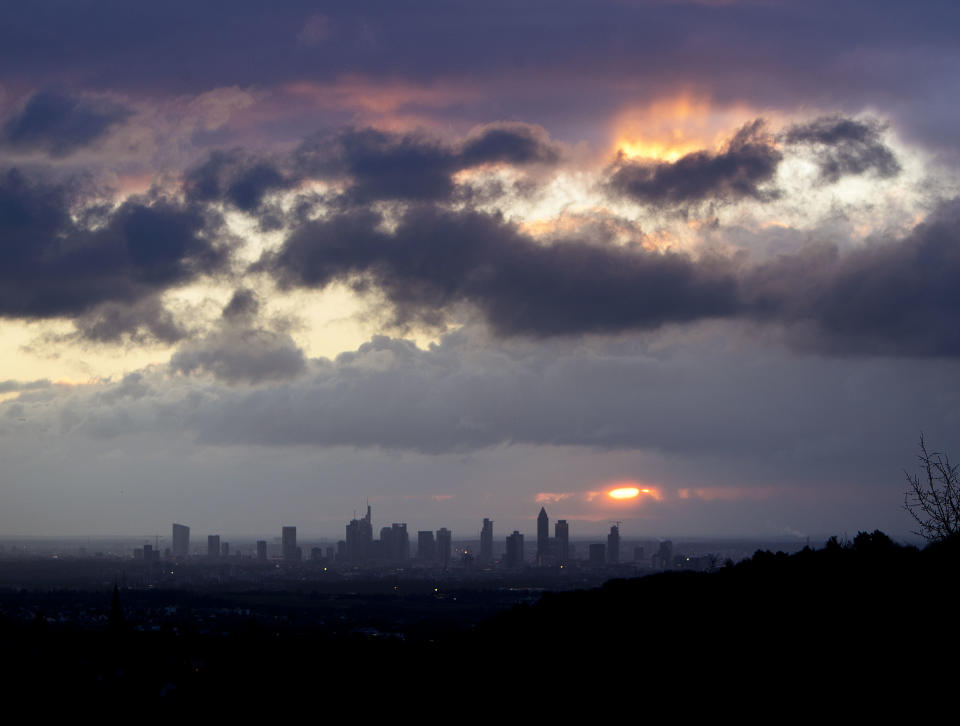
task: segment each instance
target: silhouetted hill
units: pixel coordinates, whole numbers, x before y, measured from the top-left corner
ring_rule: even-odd
[[[945,542],[920,550],[895,544],[882,532],[862,533],[846,545],[832,539],[822,551],[806,549],[793,555],[758,551],[751,559],[707,573],[667,572],[638,579],[614,580],[597,589],[545,594],[535,604],[517,606],[478,624],[470,619],[484,608],[466,602],[458,620],[450,600],[408,603],[402,619],[390,614],[389,598],[358,598],[350,609],[376,609],[395,624],[392,635],[370,628],[331,626],[331,611],[292,596],[269,606],[281,615],[269,621],[249,609],[257,601],[249,595],[217,595],[216,608],[178,592],[180,615],[151,630],[137,629],[139,607],[126,604],[126,617],[98,630],[59,625],[39,613],[30,623],[0,622],[5,651],[3,682],[21,693],[52,688],[78,699],[180,704],[202,702],[234,704],[283,696],[286,701],[307,699],[318,690],[345,700],[377,694],[367,708],[388,712],[406,699],[430,696],[432,705],[455,704],[462,698],[503,696],[515,687],[581,700],[613,690],[643,699],[751,691],[751,704],[789,697],[798,709],[806,699],[842,698],[850,710],[852,698],[902,698],[916,692],[918,676],[924,692],[955,676],[954,587],[960,561],[960,541]],[[118,605],[103,594],[103,617]],[[396,632],[396,623],[409,622],[409,633]],[[431,627],[431,613],[442,619]],[[162,602],[162,592],[149,597]]]

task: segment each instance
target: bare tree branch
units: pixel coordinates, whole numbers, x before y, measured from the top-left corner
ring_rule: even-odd
[[[905,493],[904,506],[920,528],[913,532],[929,541],[942,540],[960,532],[960,478],[957,466],[951,465],[948,455],[938,452],[928,450],[924,439],[921,434],[919,458],[921,473],[916,475],[905,472],[909,487]]]

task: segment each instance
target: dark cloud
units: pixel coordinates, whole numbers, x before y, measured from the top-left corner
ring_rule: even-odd
[[[0,131],[0,140],[5,146],[19,150],[42,151],[56,157],[66,156],[103,138],[111,127],[125,120],[131,115],[131,111],[123,105],[105,99],[71,95],[49,90],[35,93],[6,119]]]
[[[392,233],[381,231],[379,216],[367,210],[352,211],[307,224],[289,237],[279,252],[263,256],[255,269],[270,271],[283,286],[323,287],[336,280],[350,280],[379,287],[393,304],[396,323],[422,322],[439,323],[450,306],[466,302],[480,309],[499,334],[550,335],[655,327],[661,324],[731,314],[736,308],[736,284],[721,264],[697,263],[684,254],[647,251],[637,245],[625,248],[588,241],[560,241],[548,246],[539,243],[496,215],[415,208],[406,213]]]
[[[92,217],[70,213],[84,202],[82,196],[68,185],[33,182],[15,169],[0,174],[0,316],[32,319],[62,317],[74,318],[83,333],[97,340],[111,340],[142,325],[161,340],[176,339],[179,328],[157,302],[157,294],[223,268],[227,261],[227,251],[216,241],[220,220],[197,207],[161,198],[150,199],[131,197],[114,210],[99,209]]]
[[[464,168],[499,162],[520,165],[536,163],[552,164],[558,162],[560,157],[559,151],[542,128],[518,123],[489,124],[470,136],[463,144],[458,156],[459,164]]]
[[[289,177],[275,161],[259,158],[240,149],[234,149],[229,151],[213,151],[205,162],[187,172],[184,179],[184,190],[188,200],[200,202],[225,201],[243,212],[254,212],[262,210],[265,198],[269,193],[288,189],[296,183],[296,179]]]
[[[437,201],[449,199],[456,188],[452,176],[458,171],[487,164],[504,163],[518,166],[555,163],[559,158],[559,151],[541,128],[523,124],[492,124],[473,133],[459,146],[448,145],[438,140],[416,133],[400,134],[371,128],[351,129],[331,135],[316,136],[303,143],[295,154],[295,167],[300,176],[342,180],[348,184],[348,196],[353,202],[366,203],[378,200]]]
[[[828,352],[921,356],[960,355],[960,336],[955,325],[960,309],[960,202],[945,207],[903,239],[873,239],[866,247],[843,254],[829,244],[817,245],[762,265],[735,268],[734,260],[645,250],[641,245],[616,246],[603,239],[536,241],[496,215],[416,207],[406,212],[392,232],[382,230],[380,216],[362,208],[308,223],[293,233],[277,252],[264,255],[254,269],[271,273],[283,287],[323,287],[335,281],[348,281],[360,289],[371,285],[383,293],[392,305],[395,324],[442,324],[457,305],[466,304],[480,311],[499,335],[545,336],[626,331],[709,318],[734,318],[770,322],[791,327],[796,344]]]
[[[759,318],[799,326],[800,343],[829,352],[919,356],[960,356],[960,290],[955,283],[960,275],[960,201],[944,206],[902,240],[876,240],[864,247],[842,255],[833,244],[820,244],[749,271],[740,285],[746,308]]]
[[[797,124],[787,129],[783,138],[789,144],[810,146],[814,150],[822,181],[832,183],[844,176],[871,173],[882,178],[889,178],[899,173],[900,165],[892,151],[881,140],[885,126],[876,120],[858,120],[836,116],[825,116],[804,124]]]
[[[772,136],[766,132],[763,120],[758,119],[740,129],[722,150],[716,153],[701,151],[690,153],[674,162],[631,160],[621,156],[611,169],[607,185],[614,193],[650,205],[669,207],[679,207],[713,200],[730,201],[746,198],[765,200],[776,196],[777,191],[765,185],[773,180],[782,155],[775,145]]]
[[[259,298],[254,291],[248,288],[240,288],[235,291],[227,305],[223,308],[222,315],[224,319],[234,321],[252,320],[258,313],[260,306]]]

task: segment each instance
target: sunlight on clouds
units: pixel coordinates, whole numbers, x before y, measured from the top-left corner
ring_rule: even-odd
[[[674,162],[686,154],[701,150],[714,150],[739,127],[763,114],[744,105],[720,106],[712,104],[708,98],[698,97],[691,93],[683,93],[673,97],[658,99],[647,105],[625,109],[613,118],[611,128],[613,153],[621,153],[630,158],[645,158],[660,161]]]

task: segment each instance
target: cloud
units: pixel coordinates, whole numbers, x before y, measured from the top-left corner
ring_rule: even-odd
[[[47,388],[52,385],[49,379],[38,379],[31,381],[22,381],[10,380],[0,381],[0,394],[38,390]]]
[[[81,333],[97,340],[110,340],[142,326],[165,341],[177,338],[176,326],[157,301],[159,293],[225,268],[228,252],[217,240],[221,221],[204,209],[161,197],[149,198],[131,197],[114,209],[103,206],[83,206],[87,201],[82,190],[66,184],[31,181],[17,169],[0,172],[0,237],[3,241],[0,260],[0,317],[34,319],[63,317],[76,320]]]
[[[813,149],[820,172],[821,181],[832,184],[845,176],[871,173],[880,178],[889,178],[897,175],[901,168],[893,152],[883,143],[882,136],[885,126],[876,120],[857,120],[837,115],[821,117],[807,123],[794,125],[785,130],[784,139],[787,144],[808,146]]]
[[[186,197],[191,201],[200,202],[223,201],[242,211],[250,213],[262,211],[265,197],[270,193],[291,188],[298,181],[286,174],[277,163],[265,158],[259,158],[241,149],[235,149],[228,151],[213,151],[206,160],[186,173],[183,184]]]
[[[392,305],[395,324],[442,324],[450,307],[465,302],[481,310],[492,327],[502,335],[555,335],[651,328],[667,323],[733,314],[737,303],[735,282],[721,263],[698,262],[681,253],[648,251],[637,245],[624,248],[589,240],[559,241],[549,246],[537,242],[498,215],[414,207],[403,216],[392,233],[380,230],[380,217],[367,209],[353,210],[308,223],[293,233],[278,251],[265,254],[254,269],[270,272],[283,287],[323,287],[338,280],[373,285],[384,293]]]
[[[161,441],[184,436],[208,445],[382,449],[430,454],[460,453],[506,446],[567,447],[651,452],[674,461],[668,470],[635,470],[603,475],[604,481],[621,481],[624,475],[688,488],[805,481],[821,484],[862,476],[863,470],[897,472],[910,457],[918,430],[955,432],[955,396],[947,394],[958,370],[953,360],[857,359],[799,356],[756,339],[750,329],[724,322],[704,327],[688,339],[654,335],[588,345],[570,339],[535,342],[489,340],[477,330],[460,330],[425,350],[408,341],[379,336],[334,360],[313,360],[301,376],[246,386],[208,377],[164,376],[161,370],[143,371],[136,379],[20,395],[27,427],[60,435],[102,439],[146,434]],[[548,476],[531,493],[550,489],[545,484],[554,480],[556,492],[600,490],[597,478],[582,480],[580,489]]]
[[[296,171],[302,176],[323,179],[341,179],[348,184],[347,196],[356,203],[367,203],[379,200],[442,201],[451,198],[455,188],[453,176],[458,171],[488,164],[504,163],[519,166],[534,164],[553,164],[560,159],[559,150],[542,128],[518,123],[488,125],[475,130],[460,145],[449,145],[431,137],[416,133],[395,133],[372,128],[349,129],[333,134],[318,135],[306,140],[294,154]]]
[[[831,243],[816,244],[748,271],[741,283],[741,294],[746,309],[757,319],[798,326],[795,337],[801,345],[827,352],[919,356],[960,356],[960,332],[955,324],[960,314],[960,291],[956,284],[960,270],[960,199],[944,205],[902,239],[873,239],[870,244],[843,254]]]
[[[252,384],[294,378],[306,370],[306,362],[303,352],[288,333],[258,325],[256,319],[259,306],[255,293],[247,288],[236,291],[224,310],[220,325],[202,338],[184,343],[175,353],[170,362],[171,370],[188,375],[203,372],[211,374],[215,379],[231,384],[245,383]]]
[[[0,141],[7,147],[23,151],[42,151],[54,157],[65,157],[102,139],[112,127],[125,121],[133,112],[119,103],[101,98],[72,95],[51,90],[34,93],[24,104],[7,118],[0,131]]]
[[[763,119],[758,119],[741,128],[720,152],[699,151],[687,154],[674,162],[634,160],[621,156],[610,169],[607,186],[613,193],[648,205],[676,207],[696,204],[707,201],[733,201],[746,198],[765,200],[777,197],[777,191],[766,185],[773,180],[782,155],[775,144],[772,136],[767,133]]]

